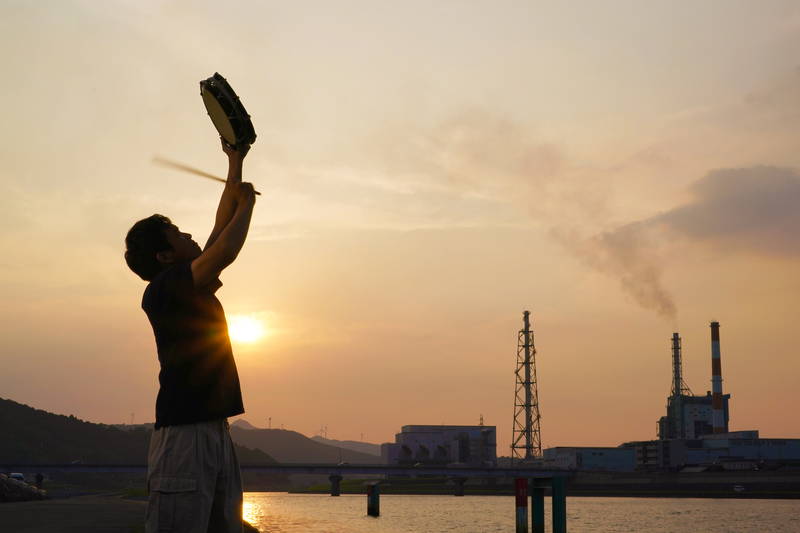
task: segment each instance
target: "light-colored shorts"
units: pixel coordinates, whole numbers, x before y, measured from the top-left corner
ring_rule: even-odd
[[[174,532],[179,533],[242,533],[242,490],[240,470],[226,419],[189,424],[163,427],[153,432],[150,443],[148,458],[148,477],[149,499],[147,511],[146,533]]]

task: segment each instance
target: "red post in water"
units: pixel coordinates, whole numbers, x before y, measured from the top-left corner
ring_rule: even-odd
[[[515,483],[516,509],[516,533],[528,533],[528,503],[527,499],[528,493],[528,478],[516,478]]]

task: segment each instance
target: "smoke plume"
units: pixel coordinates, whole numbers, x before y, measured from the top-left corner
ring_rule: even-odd
[[[694,197],[690,202],[644,220],[638,221],[583,239],[561,232],[554,232],[555,236],[589,265],[604,273],[618,278],[622,288],[640,305],[670,319],[676,317],[676,306],[669,292],[662,284],[662,248],[677,239],[684,239],[720,250],[793,258],[800,257],[800,173],[793,169],[766,166],[757,166],[746,168],[713,170],[689,187]]]
[[[613,230],[601,233],[587,239],[562,230],[555,230],[551,233],[556,239],[574,253],[587,265],[605,274],[618,279],[622,289],[644,308],[653,310],[663,317],[674,321],[678,310],[668,291],[662,286],[661,279],[662,271],[658,260],[653,229],[647,220],[631,223]]]

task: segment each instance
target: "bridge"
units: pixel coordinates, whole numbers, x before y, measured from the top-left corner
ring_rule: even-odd
[[[506,467],[471,467],[426,465],[414,466],[355,464],[341,463],[337,464],[317,463],[276,463],[263,465],[241,465],[241,471],[269,473],[334,475],[361,474],[407,476],[422,476],[481,478],[551,478],[569,475],[567,471]],[[87,472],[146,473],[147,465],[115,464],[93,464],[71,463],[67,464],[0,464],[0,471],[28,473]]]
[[[456,495],[463,495],[463,484],[468,479],[504,478],[509,479],[523,478],[547,480],[568,475],[566,471],[545,470],[525,468],[503,467],[440,466],[432,465],[407,466],[378,464],[352,464],[342,463],[336,464],[314,463],[276,463],[264,465],[243,465],[239,468],[244,472],[327,475],[331,481],[331,493],[336,494],[339,490],[339,483],[344,475],[375,475],[416,477],[421,476],[446,478],[455,482]],[[72,463],[70,464],[44,464],[0,465],[0,471],[10,472],[33,473],[89,472],[94,473],[146,473],[147,465],[115,464],[94,464]]]

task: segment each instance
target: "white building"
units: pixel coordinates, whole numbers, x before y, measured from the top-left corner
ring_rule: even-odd
[[[395,443],[385,443],[381,445],[381,454],[384,464],[445,464],[456,463],[474,466],[495,466],[497,461],[496,454],[496,426],[487,426],[408,425],[401,428],[401,432],[395,435]]]

